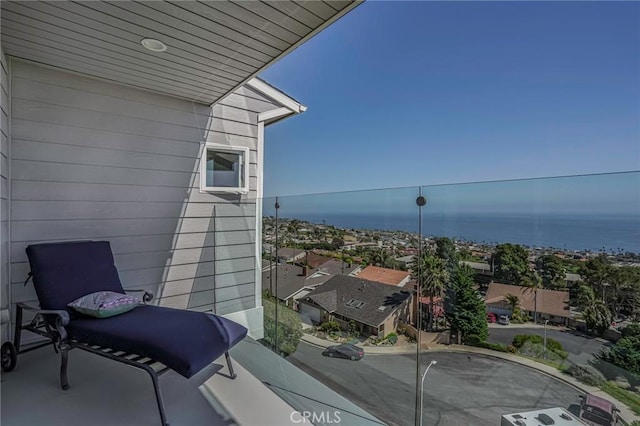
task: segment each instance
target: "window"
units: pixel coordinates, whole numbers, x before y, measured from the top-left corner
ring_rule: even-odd
[[[239,147],[210,144],[206,144],[204,150],[201,163],[201,190],[211,192],[248,193],[248,169],[249,149],[245,147]]]

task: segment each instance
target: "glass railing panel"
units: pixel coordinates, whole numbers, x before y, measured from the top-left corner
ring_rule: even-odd
[[[425,328],[440,327],[449,333],[448,353],[436,349],[423,353],[430,361],[437,361],[425,378],[423,423],[496,424],[503,415],[544,409],[552,417],[564,410],[587,421],[611,424],[617,415],[611,403],[616,405],[622,418],[630,424],[640,413],[640,397],[636,391],[640,380],[640,296],[640,172],[422,187],[427,203],[422,219],[426,245],[423,263],[428,271],[423,289],[429,311],[431,296],[440,301],[433,323],[422,323]]]
[[[270,370],[270,386],[298,410],[310,409],[309,401],[315,401],[315,424],[336,424],[339,417],[341,424],[414,424],[416,420],[417,351],[415,321],[414,275],[411,271],[412,260],[419,249],[419,209],[416,203],[419,187],[280,197],[263,199],[263,269],[262,276],[265,335],[262,345],[283,357]],[[312,385],[305,377],[310,377],[320,382],[322,386]],[[287,369],[286,365],[298,367],[296,372]]]

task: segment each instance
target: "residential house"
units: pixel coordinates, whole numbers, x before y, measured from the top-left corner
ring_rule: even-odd
[[[567,287],[573,286],[577,284],[578,282],[582,281],[582,277],[578,274],[572,273],[565,273],[565,283]]]
[[[326,258],[325,262],[320,264],[315,269],[308,266],[301,266],[293,264],[280,264],[272,263],[264,268],[262,274],[262,286],[264,290],[268,290],[270,294],[277,298],[293,309],[298,310],[297,300],[334,276],[340,274],[349,274],[360,269],[360,265],[348,265],[338,260],[330,258]]]
[[[465,265],[473,270],[473,272],[477,274],[489,276],[493,276],[492,268],[490,264],[485,262],[462,261],[458,262],[462,265]]]
[[[408,324],[412,317],[412,302],[413,290],[361,279],[362,278],[343,275],[337,275],[332,278],[309,293],[299,300],[300,312],[310,318],[316,324],[328,321],[337,321],[343,329],[347,329],[350,322],[354,322],[361,335],[383,337],[392,332],[396,331],[400,323]]]
[[[401,265],[408,269],[412,264],[417,256],[411,254],[409,255],[408,255],[396,258],[396,261]]]
[[[370,265],[357,274],[358,277],[362,279],[381,283],[393,286],[397,286],[401,287],[408,283],[411,279],[411,274],[406,271],[397,270]]]
[[[287,248],[280,248],[277,252],[277,256],[278,262],[285,263],[292,263],[300,261],[305,258],[306,254],[304,250],[294,248],[290,248],[286,247]]]
[[[569,292],[541,289],[537,291],[537,304],[535,297],[536,294],[526,287],[493,282],[489,285],[485,302],[487,311],[499,315],[505,314],[510,316],[512,315],[511,306],[505,301],[508,294],[516,295],[519,300],[520,310],[521,308],[532,320],[534,311],[537,307],[538,317],[538,321],[542,321],[547,320],[554,324],[567,325],[571,317],[569,306]]]
[[[422,329],[427,331],[430,320],[432,314],[431,303],[431,298],[427,296],[422,296],[417,299],[421,305],[420,307],[422,314]],[[437,321],[445,316],[444,307],[444,299],[441,297],[433,297],[433,317],[435,321]],[[418,313],[416,308],[415,310],[413,324],[418,324]]]

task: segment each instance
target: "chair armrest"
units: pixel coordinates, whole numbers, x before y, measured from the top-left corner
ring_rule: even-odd
[[[125,293],[143,293],[142,300],[145,304],[149,302],[153,299],[154,295],[150,292],[146,290],[125,290]]]
[[[60,326],[67,326],[70,320],[70,317],[68,312],[64,310],[45,310],[30,306],[23,302],[18,302],[17,305],[20,308],[27,311],[34,312],[35,314],[52,315],[56,315],[60,321]]]

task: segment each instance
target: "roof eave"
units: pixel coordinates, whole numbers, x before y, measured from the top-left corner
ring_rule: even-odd
[[[301,39],[282,52],[255,72],[232,89],[220,97],[214,104],[225,98],[225,97],[234,92],[240,87],[256,79],[256,76],[275,63],[299,47],[331,25],[364,2],[364,0],[356,0],[345,7]]]

